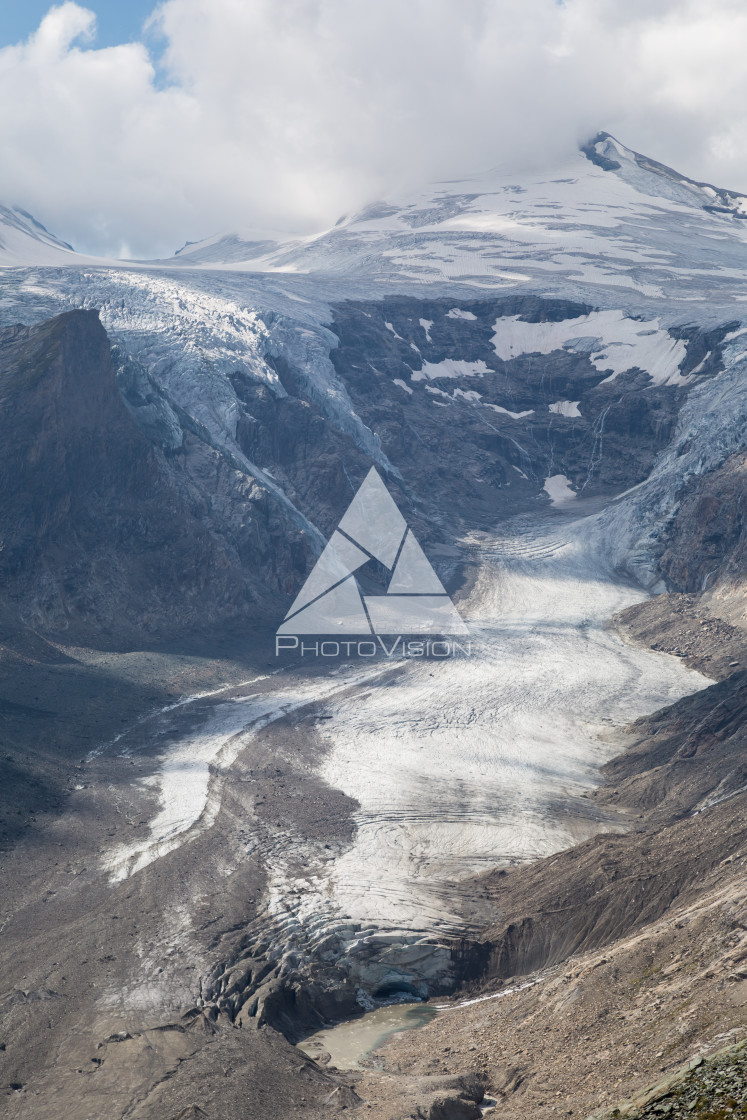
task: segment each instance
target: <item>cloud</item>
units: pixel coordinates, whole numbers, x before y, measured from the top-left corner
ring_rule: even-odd
[[[713,0],[708,6],[685,0],[411,0],[168,0],[156,10],[146,42],[96,49],[94,14],[71,1],[51,9],[29,41],[0,50],[0,201],[22,205],[82,250],[147,256],[170,253],[186,240],[248,226],[309,230],[333,223],[339,215],[393,190],[496,165],[514,174],[559,163],[579,141],[600,128],[689,174],[747,192],[747,15],[739,0]]]

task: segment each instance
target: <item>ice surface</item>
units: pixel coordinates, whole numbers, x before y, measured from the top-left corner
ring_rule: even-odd
[[[448,595],[398,594],[392,595],[365,596],[366,607],[374,632],[382,635],[421,634],[442,635],[465,635],[467,631]]]
[[[588,526],[589,546],[610,557],[614,563],[655,594],[666,590],[657,561],[663,550],[668,526],[678,509],[682,490],[690,480],[717,468],[731,455],[747,448],[747,394],[745,388],[747,373],[747,336],[739,330],[724,350],[726,368],[722,373],[692,388],[680,413],[675,438],[659,457],[648,479],[630,491],[626,497],[599,513]]]
[[[527,520],[512,538],[471,542],[482,561],[480,578],[468,604],[460,604],[470,631],[473,657],[440,661],[410,661],[396,678],[384,678],[361,699],[353,693],[330,700],[326,710],[335,717],[324,728],[327,750],[321,773],[327,782],[359,801],[353,845],[314,883],[304,882],[303,920],[335,911],[363,923],[439,931],[457,919],[460,879],[501,863],[523,862],[576,843],[598,828],[577,798],[598,782],[599,768],[615,749],[598,736],[608,727],[622,724],[709,683],[673,658],[626,646],[604,627],[605,618],[644,596],[619,581],[584,542],[582,524],[576,537],[565,524],[539,526]],[[293,871],[293,852],[275,865],[273,895],[277,915],[287,909],[290,887],[302,888]]]
[[[218,705],[202,727],[167,747],[154,787],[161,804],[143,841],[111,850],[104,863],[114,880],[126,877],[209,829],[219,808],[221,786],[239,752],[270,723],[308,703],[323,701],[334,719],[324,724],[325,753],[319,774],[358,802],[353,844],[337,858],[319,865],[301,838],[286,837],[265,856],[270,877],[268,927],[306,929],[317,938],[343,916],[367,929],[411,929],[430,936],[459,924],[459,881],[498,863],[520,863],[574,844],[604,825],[592,820],[580,795],[598,782],[599,768],[616,748],[600,737],[607,728],[624,723],[709,683],[673,658],[625,645],[603,626],[609,615],[644,596],[621,582],[589,544],[593,537],[582,523],[534,519],[510,525],[502,538],[477,537],[468,544],[481,571],[470,600],[460,605],[470,630],[473,656],[443,660],[398,660],[274,686],[258,681],[252,696]]]

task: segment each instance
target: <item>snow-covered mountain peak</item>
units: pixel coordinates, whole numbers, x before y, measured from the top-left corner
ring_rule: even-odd
[[[599,133],[560,166],[526,176],[508,175],[497,169],[396,194],[368,205],[318,235],[293,239],[258,234],[215,237],[182,250],[171,264],[257,272],[303,273],[377,284],[383,281],[424,285],[455,282],[476,286],[520,286],[585,298],[588,293],[626,291],[644,298],[701,301],[709,290],[741,289],[745,278],[747,196],[696,181],[626,147],[608,133]]]
[[[606,171],[613,172],[642,192],[646,191],[714,213],[727,215],[740,219],[747,219],[747,195],[715,186],[706,182],[694,180],[660,162],[629,149],[607,132],[601,132],[580,149],[592,163]]]
[[[0,206],[0,265],[21,265],[44,264],[59,265],[74,262],[77,256],[72,246],[53,235],[33,216],[21,208]]]
[[[249,229],[225,235],[215,235],[205,239],[187,243],[173,255],[180,264],[198,267],[205,264],[243,262],[255,260],[277,250],[286,242],[292,239],[290,234],[273,230]]]
[[[620,298],[664,301],[741,300],[746,273],[747,196],[697,181],[627,147],[608,133],[600,132],[559,166],[525,176],[507,175],[501,168],[399,192],[366,206],[321,233],[297,238],[275,230],[245,229],[187,244],[170,259],[150,262],[107,261],[79,255],[23,211],[0,208],[0,266],[103,266],[111,268],[303,274],[336,282],[344,280],[377,292],[382,282],[430,288],[433,283],[532,290],[619,307]]]

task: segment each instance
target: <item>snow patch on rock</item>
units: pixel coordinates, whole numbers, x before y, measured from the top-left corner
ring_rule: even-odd
[[[433,380],[447,378],[459,378],[469,376],[481,376],[490,371],[484,361],[480,360],[472,362],[448,358],[436,363],[424,363],[422,369],[414,371],[411,376],[412,381]]]
[[[572,418],[581,416],[579,408],[580,401],[572,401],[562,400],[551,403],[548,407],[550,412],[562,416]]]
[[[560,474],[545,478],[543,488],[550,498],[552,504],[555,506],[563,505],[577,497],[576,493],[572,489],[569,481],[565,475]]]
[[[637,368],[647,372],[655,385],[687,385],[692,377],[680,375],[679,368],[686,355],[684,340],[673,338],[662,326],[659,318],[643,321],[630,318],[621,310],[604,310],[557,322],[526,322],[517,315],[499,318],[495,323],[491,342],[498,357],[505,362],[526,354],[547,354],[561,350],[587,354],[597,370],[610,373],[604,381],[611,381],[621,373]]]
[[[487,402],[484,402],[485,406],[499,413],[507,415],[514,419],[521,419],[530,416],[534,414],[534,409],[518,412],[511,411],[501,406]]]

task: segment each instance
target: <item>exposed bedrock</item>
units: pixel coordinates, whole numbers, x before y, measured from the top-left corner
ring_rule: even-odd
[[[110,344],[96,312],[75,310],[36,327],[13,327],[0,332],[2,367],[0,441],[3,541],[0,563],[9,626],[21,624],[71,640],[93,639],[97,645],[133,641],[263,617],[294,587],[305,564],[308,541],[263,486],[192,431],[179,429],[177,417],[160,397],[140,398],[148,422],[142,434],[117,389]],[[138,390],[129,379],[130,397]]]
[[[574,491],[588,496],[615,494],[647,478],[657,454],[672,440],[679,410],[691,388],[713,377],[723,368],[722,342],[734,322],[715,329],[673,327],[667,332],[656,319],[649,323],[625,319],[622,313],[598,313],[586,305],[533,295],[474,300],[393,298],[337,305],[332,328],[340,343],[329,355],[359,417],[380,437],[382,449],[424,503],[437,496],[437,510],[451,522],[489,527],[504,514],[547,500],[543,490],[545,477],[563,473]],[[637,342],[614,340],[628,334]]]
[[[747,454],[740,452],[731,456],[716,470],[688,480],[681,495],[678,510],[668,529],[660,566],[670,585],[677,591],[690,592],[712,591],[716,587],[722,588],[722,594],[715,593],[715,601],[742,587],[747,569]]]

